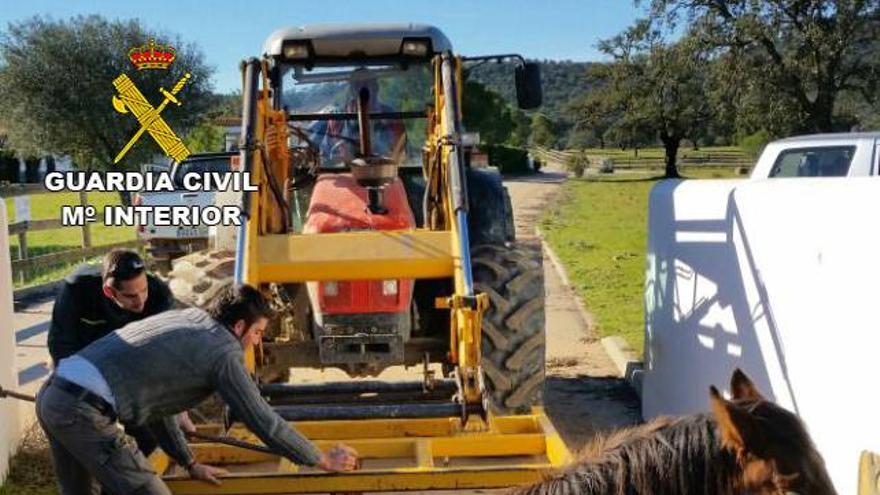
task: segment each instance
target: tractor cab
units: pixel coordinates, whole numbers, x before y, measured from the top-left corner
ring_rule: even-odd
[[[391,158],[400,166],[421,166],[421,151],[426,135],[427,110],[433,103],[433,57],[452,48],[447,38],[435,27],[416,25],[372,25],[357,29],[334,26],[322,26],[280,30],[273,33],[265,43],[264,52],[273,62],[274,107],[288,112],[293,123],[319,152],[323,168],[345,167],[355,158],[367,159],[366,154]]]

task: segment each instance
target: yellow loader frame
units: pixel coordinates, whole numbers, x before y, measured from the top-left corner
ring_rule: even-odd
[[[218,487],[190,480],[161,453],[154,455],[153,463],[175,494],[244,494],[346,492],[506,487],[540,480],[547,470],[560,467],[570,460],[569,452],[541,408],[535,408],[531,414],[511,416],[469,415],[465,406],[482,406],[484,401],[480,365],[481,322],[489,297],[474,292],[467,234],[467,212],[460,141],[462,60],[446,52],[433,58],[435,102],[428,114],[427,139],[422,153],[429,205],[424,229],[323,234],[295,234],[287,232],[281,220],[286,215],[276,188],[288,179],[287,114],[273,109],[268,83],[270,61],[251,59],[243,64],[244,100],[241,159],[242,169],[251,173],[252,181],[260,190],[246,194],[243,205],[247,220],[239,234],[236,264],[236,281],[260,287],[270,283],[298,283],[335,280],[413,278],[453,278],[454,294],[437,300],[437,307],[450,309],[450,359],[458,372],[462,417],[456,418],[384,419],[297,422],[290,423],[324,450],[341,441],[357,449],[363,460],[362,469],[349,473],[327,473],[297,466],[280,457],[214,443],[193,443],[196,461],[225,466],[233,473]],[[228,437],[257,443],[257,439],[243,428],[235,427],[225,432]],[[260,349],[251,349],[245,354],[249,368],[254,371]],[[224,430],[219,426],[207,426],[201,429],[213,434]]]

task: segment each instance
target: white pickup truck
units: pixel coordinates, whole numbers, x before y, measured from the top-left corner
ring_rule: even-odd
[[[785,177],[862,177],[878,175],[878,159],[880,159],[880,132],[873,133],[848,133],[805,135],[778,140],[767,144],[750,175],[751,179]]]
[[[132,199],[135,205],[149,206],[162,205],[210,206],[215,202],[215,191],[190,192],[183,189],[181,181],[184,175],[191,172],[229,172],[233,161],[237,159],[238,152],[209,153],[194,154],[179,164],[175,165],[171,171],[176,190],[171,192],[140,192]],[[170,267],[171,259],[206,248],[208,244],[208,226],[158,226],[150,223],[137,226],[140,239],[147,241],[147,250],[158,264]]]

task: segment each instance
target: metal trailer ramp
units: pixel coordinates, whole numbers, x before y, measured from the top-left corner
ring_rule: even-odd
[[[362,461],[361,470],[347,473],[328,473],[311,468],[298,466],[279,456],[246,450],[218,443],[192,443],[191,447],[197,461],[222,467],[230,471],[220,487],[192,480],[160,451],[150,459],[174,494],[274,494],[395,491],[415,491],[451,489],[500,488],[538,481],[547,470],[561,467],[569,461],[570,454],[542,408],[535,408],[530,415],[490,417],[488,428],[483,431],[466,431],[458,418],[387,419],[340,421],[313,421],[291,423],[324,450],[340,442],[350,445],[359,452]],[[256,443],[255,437],[242,427],[235,427],[228,432],[229,437]]]

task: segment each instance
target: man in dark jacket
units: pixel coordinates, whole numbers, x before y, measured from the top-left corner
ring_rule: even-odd
[[[55,301],[48,337],[49,351],[55,366],[61,360],[76,353],[92,342],[127,324],[172,308],[173,297],[167,285],[154,275],[146,273],[144,262],[135,251],[115,248],[104,257],[103,266],[83,265],[66,278]]]
[[[244,349],[259,342],[273,312],[260,292],[248,285],[224,288],[215,298],[207,312],[196,308],[169,311],[128,325],[96,341],[74,356],[63,360],[37,396],[37,416],[49,440],[62,495],[90,493],[94,478],[113,493],[138,495],[170,493],[140,452],[128,444],[115,423],[147,427],[154,434],[163,450],[193,478],[218,484],[225,471],[196,462],[174,416],[194,406],[216,391],[226,401],[233,413],[267,445],[279,454],[295,462],[331,471],[353,470],[357,462],[356,452],[342,445],[323,453],[288,424],[266,403],[244,365]]]

